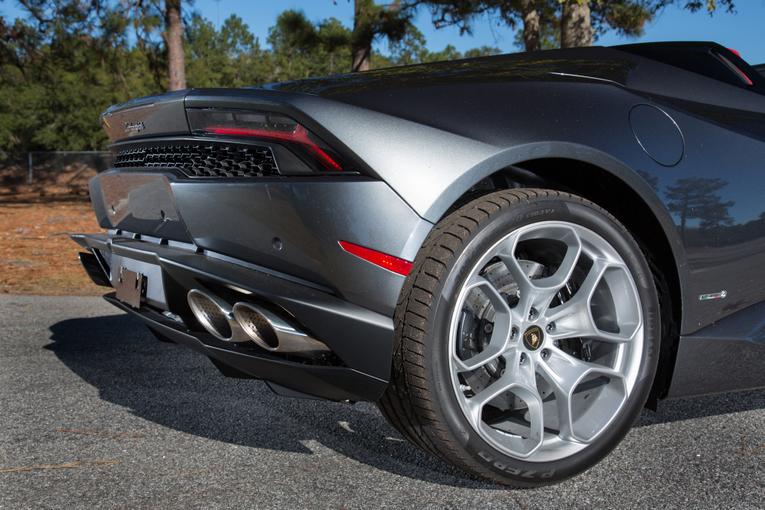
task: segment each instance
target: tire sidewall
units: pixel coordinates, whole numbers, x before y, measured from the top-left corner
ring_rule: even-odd
[[[641,412],[650,391],[657,365],[660,339],[659,305],[651,271],[640,249],[626,229],[595,206],[576,198],[540,197],[504,208],[491,214],[489,220],[470,237],[456,254],[434,300],[431,328],[426,338],[426,348],[432,355],[426,356],[427,369],[433,386],[438,411],[465,453],[478,464],[505,478],[509,477],[518,482],[540,483],[558,481],[588,469],[610,452],[629,430]],[[638,375],[631,393],[618,415],[588,447],[566,458],[548,462],[532,462],[520,460],[506,455],[485,441],[472,427],[464,416],[452,386],[448,349],[451,318],[460,289],[480,257],[499,240],[518,228],[543,221],[562,221],[575,223],[591,230],[603,237],[623,258],[636,285],[641,304],[645,337]]]

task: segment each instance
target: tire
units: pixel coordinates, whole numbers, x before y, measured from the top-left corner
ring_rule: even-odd
[[[391,382],[378,405],[386,419],[412,443],[473,475],[513,487],[529,487],[558,482],[590,468],[610,452],[627,433],[645,405],[656,371],[660,342],[659,302],[651,271],[643,253],[628,231],[604,209],[576,195],[544,189],[514,189],[495,192],[470,202],[439,222],[425,241],[404,284],[395,313],[395,338]],[[522,267],[525,271],[553,271],[547,280],[527,274],[533,291],[565,276],[569,249],[578,257],[564,286],[571,304],[564,310],[564,290],[549,294],[554,296],[545,309],[545,296],[521,292],[521,283],[513,283],[516,297],[499,293],[500,301],[486,284],[492,268]],[[552,362],[564,358],[573,365],[587,367],[578,382],[564,381],[556,387]],[[494,320],[491,327],[470,328],[465,310],[478,301]],[[593,337],[566,338],[566,325],[574,315],[576,309],[583,324],[595,325]],[[520,260],[521,247],[531,255],[536,248],[550,260],[563,258],[555,270],[534,261]],[[538,331],[519,317],[528,309],[528,319],[561,316],[558,323]],[[461,371],[474,360],[490,355],[494,346],[506,353],[496,358],[477,369]],[[490,329],[489,339],[466,355],[456,352]],[[511,253],[492,257],[484,268],[478,266],[498,247],[513,241]],[[515,325],[515,316],[526,330],[502,334],[503,316]],[[518,384],[490,399],[482,398],[507,383],[522,377],[527,384]],[[572,239],[561,255],[547,255],[551,247],[559,248],[557,237]],[[542,312],[527,305],[538,298]],[[579,289],[571,292],[575,275],[580,280]],[[528,427],[528,433],[509,431],[514,427]],[[535,334],[544,338],[531,351]],[[546,428],[557,417],[557,429]],[[514,308],[502,303],[517,300]],[[608,327],[608,314],[616,325]],[[574,300],[581,289],[583,298]]]

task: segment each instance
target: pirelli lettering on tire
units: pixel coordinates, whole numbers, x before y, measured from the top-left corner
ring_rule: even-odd
[[[492,456],[480,450],[477,455],[483,460],[490,464],[493,468],[507,473],[512,475],[530,479],[537,478],[551,478],[555,475],[555,470],[552,470],[543,472],[539,472],[531,470],[523,470],[510,467],[504,464],[500,461],[496,461]]]

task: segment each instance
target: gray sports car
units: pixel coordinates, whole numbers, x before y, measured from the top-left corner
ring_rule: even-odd
[[[405,67],[241,89],[193,89],[134,100],[108,109],[100,119],[113,144],[114,167],[91,180],[90,196],[103,233],[72,236],[85,249],[80,258],[94,281],[114,289],[106,299],[141,319],[161,340],[186,345],[205,355],[227,376],[262,379],[278,394],[344,401],[374,401],[394,427],[413,443],[475,475],[518,487],[557,482],[597,463],[622,439],[643,409],[663,398],[765,386],[765,77],[733,51],[712,43],[664,43],[526,53]]]

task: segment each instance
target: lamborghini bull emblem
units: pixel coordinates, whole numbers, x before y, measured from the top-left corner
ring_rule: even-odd
[[[530,326],[524,333],[523,338],[524,344],[528,350],[535,350],[539,348],[542,344],[543,334],[541,329],[537,326]]]

